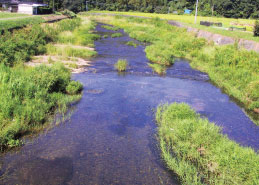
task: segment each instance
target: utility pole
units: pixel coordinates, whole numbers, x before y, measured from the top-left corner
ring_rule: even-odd
[[[85,6],[87,12],[88,10],[88,1],[86,0],[86,8]]]
[[[52,8],[53,14],[55,11],[55,0],[52,0],[53,4],[51,5],[53,6]]]
[[[195,19],[195,25],[197,22],[197,18],[198,10],[198,6],[199,0],[197,0],[196,5]]]

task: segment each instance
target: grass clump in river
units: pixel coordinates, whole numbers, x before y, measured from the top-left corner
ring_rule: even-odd
[[[120,29],[118,27],[114,27],[106,25],[103,25],[102,27],[108,30],[117,31]]]
[[[3,64],[0,65],[0,129],[0,151],[2,151],[9,147],[19,145],[20,141],[19,142],[20,137],[26,133],[31,131],[36,128],[41,127],[47,120],[49,116],[57,110],[63,113],[67,110],[67,104],[80,98],[82,96],[74,94],[80,93],[80,89],[72,91],[76,93],[67,92],[76,96],[71,96],[66,93],[67,91],[74,82],[71,81],[70,71],[61,64],[56,63],[51,67],[44,66],[44,65],[33,68],[26,68],[22,66],[17,66],[12,68],[8,67]]]
[[[119,59],[116,64],[114,64],[115,69],[119,71],[120,72],[126,71],[126,70],[128,66],[128,61],[123,59]]]
[[[255,112],[259,112],[259,87],[258,83],[259,75],[258,69],[259,63],[259,54],[253,51],[249,51],[241,49],[234,45],[220,46],[216,46],[206,41],[205,39],[197,38],[192,34],[187,32],[185,28],[180,28],[169,25],[166,21],[157,18],[149,19],[138,18],[132,17],[128,18],[119,16],[111,17],[106,16],[103,22],[114,25],[123,29],[128,33],[130,37],[134,38],[140,41],[149,43],[145,50],[147,58],[154,63],[165,65],[170,65],[174,63],[175,57],[181,57],[190,59],[191,66],[202,71],[207,73],[212,81],[219,87],[223,89],[228,94],[242,104],[248,112]],[[259,114],[255,113],[254,117],[256,124],[259,124]],[[101,19],[97,15],[94,19]]]
[[[50,55],[55,55],[63,57],[65,59],[69,59],[71,57],[76,57],[84,59],[88,59],[96,55],[96,51],[88,50],[90,49],[79,48],[75,48],[71,45],[72,46],[68,45],[63,47],[59,46],[51,45],[53,44],[48,44],[47,47],[47,53]]]
[[[166,66],[165,66],[158,64],[153,63],[155,64],[153,64],[149,63],[148,65],[152,68],[154,72],[159,73],[157,74],[162,75],[166,74]]]
[[[122,33],[115,33],[110,36],[113,38],[121,37],[122,35]]]
[[[134,41],[130,41],[126,43],[126,45],[135,47],[136,49],[137,45]]]
[[[183,184],[258,184],[259,180],[258,173],[259,165],[258,167],[259,156],[255,151],[249,148],[243,147],[232,141],[222,134],[220,128],[199,115],[187,105],[174,103],[170,105],[159,106],[157,110],[156,117],[158,128],[158,134],[162,156],[170,170],[177,174],[181,180]]]

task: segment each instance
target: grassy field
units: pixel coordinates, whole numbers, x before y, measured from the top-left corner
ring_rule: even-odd
[[[124,12],[102,11],[92,11],[89,13],[108,13],[122,15],[140,16],[153,18],[158,17],[161,19],[178,21],[184,23],[184,25],[204,30],[210,31],[210,32],[219,34],[232,37],[239,39],[241,38],[249,40],[251,40],[259,42],[259,38],[257,37],[253,37],[253,32],[252,34],[254,23],[255,25],[255,20],[245,19],[222,18],[220,17],[206,17],[198,16],[197,18],[197,22],[198,23],[194,24],[194,16],[189,15],[185,15],[163,14],[147,13],[135,12]],[[232,26],[237,27],[246,27],[248,31],[249,32],[237,31],[230,31],[216,28],[212,27],[203,26],[199,25],[200,21],[204,21],[219,22],[223,23],[223,27],[227,28]]]
[[[159,73],[163,73],[163,67],[173,65],[176,56],[190,59],[190,62],[192,66],[208,74],[213,82],[219,87],[223,89],[229,95],[234,98],[243,105],[248,112],[252,115],[254,111],[258,111],[259,107],[259,80],[259,73],[258,69],[259,63],[259,54],[254,52],[243,50],[239,50],[235,45],[221,46],[216,46],[208,42],[204,39],[199,39],[184,30],[186,29],[171,26],[165,21],[158,18],[148,19],[130,17],[100,16],[91,16],[96,20],[122,28],[128,33],[130,37],[134,38],[140,41],[149,43],[145,50],[147,58],[152,62],[162,66],[157,66],[151,65],[154,71]],[[255,115],[255,122],[259,125],[258,114]]]
[[[41,23],[45,22],[43,18],[42,17],[34,16],[32,17],[28,17],[15,19],[7,20],[9,19],[5,20],[0,20],[0,31],[3,30],[5,30],[15,28],[20,28],[24,27],[28,25],[32,25]]]
[[[259,166],[259,155],[253,150],[249,148],[243,147],[232,141],[222,134],[220,128],[199,115],[186,104],[176,104],[159,106],[157,110],[156,117],[158,128],[158,137],[163,158],[169,169],[178,175],[182,183],[187,185],[192,184],[235,184],[254,185],[259,183],[259,178],[258,174]]]
[[[14,13],[4,12],[0,12],[0,19],[6,18],[10,18],[21,17],[28,16],[30,15],[24,14]]]
[[[66,68],[62,63],[50,60],[49,66],[43,65],[39,65],[35,67],[30,67],[24,64],[32,59],[36,55],[48,54],[50,45],[55,48],[52,52],[63,57],[77,57],[88,58],[96,53],[95,51],[83,49],[86,46],[94,46],[94,40],[98,37],[90,31],[95,28],[95,24],[87,18],[77,18],[73,19],[67,19],[56,23],[39,25],[39,24],[12,32],[5,32],[0,38],[0,130],[0,152],[10,148],[21,144],[21,136],[36,132],[44,127],[45,123],[57,112],[61,113],[65,113],[70,103],[77,100],[81,97],[82,84],[71,80],[71,74],[70,69]],[[70,45],[66,47],[54,47],[55,43],[64,44]],[[73,48],[73,44],[78,44],[78,47]]]

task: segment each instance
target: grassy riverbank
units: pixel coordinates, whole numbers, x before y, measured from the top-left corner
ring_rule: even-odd
[[[143,42],[147,42],[151,44],[145,48],[146,54],[148,59],[152,62],[163,66],[174,64],[174,57],[181,57],[189,59],[192,66],[208,74],[213,82],[219,87],[223,89],[229,95],[237,100],[251,113],[259,111],[259,80],[259,73],[258,69],[259,63],[259,54],[254,52],[240,49],[236,45],[221,46],[216,46],[212,43],[208,43],[205,39],[197,38],[193,35],[182,28],[175,27],[168,24],[164,21],[157,18],[153,19],[149,19],[115,16],[114,17],[108,16],[93,16],[95,19],[124,29],[131,37]],[[259,124],[257,112],[255,115],[256,123]]]
[[[5,19],[0,20],[0,31],[5,30],[13,29],[16,28],[20,28],[24,27],[28,25],[33,25],[45,22],[45,21],[42,17],[38,16],[32,16],[30,17],[18,17],[15,19],[16,18],[10,19],[3,20]]]
[[[12,32],[14,33],[5,32],[0,38],[0,130],[0,152],[7,149],[21,144],[21,137],[43,128],[45,123],[57,112],[61,113],[65,113],[70,103],[80,99],[81,95],[82,87],[80,83],[71,80],[71,71],[63,65],[64,53],[69,60],[73,60],[69,57],[78,57],[89,58],[97,53],[85,46],[94,46],[94,40],[98,37],[90,31],[95,27],[93,22],[88,19],[83,19],[78,18],[74,19],[70,19],[51,24],[37,25]],[[58,53],[62,55],[60,62],[52,61],[47,62],[48,66],[44,65],[44,61],[34,67],[26,66],[27,62],[33,60],[35,55],[44,55],[49,56],[49,47],[54,47]],[[66,44],[69,46],[55,46],[55,44]],[[75,48],[73,44],[78,44]]]
[[[259,159],[259,155],[249,148],[242,147],[230,140],[225,136],[221,134],[221,129],[206,119],[200,118],[200,116],[186,104],[178,104],[174,104],[161,106],[157,108],[156,118],[158,126],[158,136],[163,159],[164,159],[169,169],[178,175],[183,184],[259,184],[258,172],[259,168],[258,163]]]
[[[89,13],[103,13],[119,15],[139,16],[144,17],[155,18],[157,17],[161,19],[177,21],[181,22],[183,25],[209,31],[213,33],[220,34],[226,36],[232,37],[236,39],[243,39],[252,40],[258,42],[259,42],[259,38],[253,36],[253,27],[255,23],[255,20],[251,19],[236,19],[232,18],[214,17],[208,17],[198,16],[197,18],[197,22],[195,25],[194,22],[195,17],[192,15],[185,15],[163,14],[150,13],[136,12],[127,12],[105,11],[92,11]],[[245,27],[248,31],[249,32],[239,31],[231,31],[220,28],[213,27],[209,27],[200,25],[200,21],[220,22],[223,23],[223,27],[227,28],[232,27],[238,27],[243,28]]]

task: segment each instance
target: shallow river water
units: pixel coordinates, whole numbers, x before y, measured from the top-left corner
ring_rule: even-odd
[[[207,75],[198,71],[191,69],[187,61],[178,58],[175,64],[167,70],[167,75],[163,77],[154,74],[147,64],[148,60],[145,56],[145,45],[141,44],[137,47],[127,46],[126,42],[133,39],[129,38],[121,29],[124,37],[114,38],[109,37],[96,41],[96,49],[98,54],[88,72],[74,75],[73,78],[83,83],[85,87],[81,101],[74,106],[74,111],[70,119],[51,130],[33,139],[27,141],[21,149],[4,154],[0,158],[0,184],[54,184],[116,184],[120,185],[127,184],[180,184],[173,174],[167,170],[160,156],[156,138],[156,127],[154,117],[154,112],[157,106],[162,103],[185,102],[192,106],[198,113],[221,126],[224,134],[244,146],[249,146],[258,151],[259,145],[259,130],[236,103],[232,102],[229,97],[210,83]],[[130,68],[126,73],[118,74],[113,67],[114,63],[120,58],[128,60]],[[111,35],[114,31],[107,30],[98,25],[96,30],[102,35],[106,34]]]

